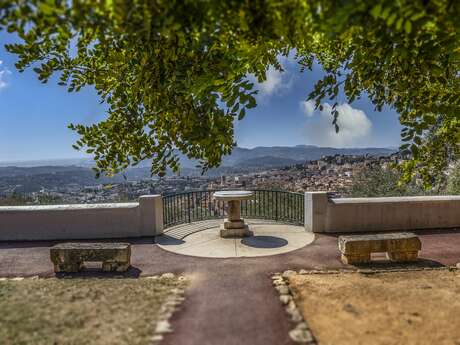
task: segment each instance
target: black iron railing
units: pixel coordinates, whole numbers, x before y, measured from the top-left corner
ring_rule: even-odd
[[[213,194],[216,190],[207,190],[205,191],[194,191],[168,195],[163,196],[163,202],[164,224],[165,228],[179,224],[211,219],[225,218],[226,214],[226,203],[214,199]],[[242,217],[249,218],[264,219],[302,225],[304,224],[304,194],[284,191],[264,190],[254,190],[254,198],[241,202],[241,213]]]

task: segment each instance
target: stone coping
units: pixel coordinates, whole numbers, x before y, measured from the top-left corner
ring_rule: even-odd
[[[139,206],[139,202],[133,202],[129,203],[110,203],[88,204],[74,204],[52,205],[38,205],[16,206],[0,206],[0,212],[16,212],[39,211],[61,211],[89,209],[106,209],[129,208],[135,208]]]
[[[349,242],[370,241],[378,241],[406,239],[410,239],[417,238],[417,234],[410,232],[390,232],[386,233],[370,234],[365,234],[343,235],[339,236],[339,242],[346,242],[351,241]]]
[[[71,250],[106,250],[121,249],[125,249],[129,247],[131,243],[115,242],[67,242],[63,243],[60,243],[52,247],[51,249],[55,249],[59,250],[63,249],[66,250],[70,249]]]
[[[333,198],[329,200],[335,204],[356,203],[356,204],[379,203],[390,203],[413,202],[437,202],[460,201],[460,196],[454,196],[451,195],[447,196],[415,196],[393,197],[382,197],[360,198]]]
[[[245,200],[253,198],[254,194],[254,192],[250,191],[219,191],[212,194],[215,199],[226,201],[239,200]]]

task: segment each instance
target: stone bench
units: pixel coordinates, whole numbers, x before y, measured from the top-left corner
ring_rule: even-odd
[[[386,252],[388,260],[399,262],[407,262],[416,261],[418,256],[418,251],[422,249],[420,240],[415,234],[404,232],[402,233],[389,233],[365,235],[355,235],[339,236],[338,242],[338,246],[341,253],[342,262],[346,264],[356,264],[367,263],[371,261],[371,253]]]
[[[102,271],[125,271],[129,268],[130,264],[131,249],[129,243],[63,243],[53,246],[50,250],[50,258],[54,265],[54,272],[79,272],[83,267],[84,262],[102,262]]]

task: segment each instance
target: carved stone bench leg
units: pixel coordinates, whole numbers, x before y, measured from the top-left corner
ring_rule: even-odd
[[[78,272],[83,268],[83,264],[82,262],[62,263],[63,262],[56,264],[55,262],[54,267],[54,271],[57,273],[61,272],[72,273]]]
[[[126,271],[129,267],[130,265],[128,261],[128,263],[124,262],[122,262],[106,261],[102,263],[102,270],[107,272],[111,272],[115,271],[122,272]]]
[[[410,262],[417,261],[418,255],[418,251],[411,251],[409,252],[387,252],[387,258],[392,261],[399,262]]]
[[[356,264],[369,263],[371,259],[371,257],[370,253],[362,254],[363,253],[359,254],[342,254],[341,258],[343,263],[346,264]]]

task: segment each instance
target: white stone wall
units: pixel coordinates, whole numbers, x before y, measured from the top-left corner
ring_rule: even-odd
[[[162,197],[159,195],[141,196],[139,202],[131,203],[58,205],[40,206],[16,206],[0,207],[0,241],[19,240],[59,240],[116,238],[154,236],[163,233],[163,210]]]
[[[305,196],[305,226],[308,231],[329,233],[346,232],[365,232],[399,230],[433,229],[448,228],[460,228],[460,196],[434,196],[400,197],[360,198],[329,198],[327,192],[307,192]]]

